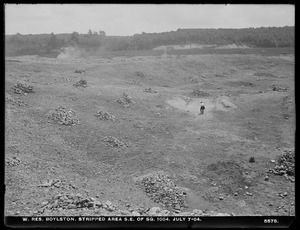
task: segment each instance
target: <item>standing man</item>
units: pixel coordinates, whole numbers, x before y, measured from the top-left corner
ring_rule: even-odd
[[[200,104],[200,114],[198,115],[203,114],[204,114],[205,107],[202,101]]]

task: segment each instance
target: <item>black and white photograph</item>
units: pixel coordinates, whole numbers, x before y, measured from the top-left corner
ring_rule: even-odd
[[[221,227],[223,222],[216,221],[231,219],[231,224],[249,218],[256,218],[246,223],[262,226],[289,226],[295,216],[295,137],[296,129],[295,96],[295,5],[291,4],[78,4],[19,4],[5,3],[4,8],[4,69],[5,83],[4,214],[6,226],[56,226],[63,224],[78,227],[82,224],[102,226],[111,224],[124,226],[130,222],[134,227],[138,224],[155,227],[168,225],[198,227],[215,225]]]

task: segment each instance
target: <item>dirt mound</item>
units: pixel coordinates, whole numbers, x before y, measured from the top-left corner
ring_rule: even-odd
[[[185,198],[186,192],[180,188],[175,185],[175,184],[169,176],[163,174],[157,173],[155,174],[150,174],[142,178],[138,183],[146,193],[154,202],[159,203],[168,208],[171,209],[179,210],[186,206],[186,203]]]
[[[221,184],[225,192],[230,193],[235,193],[240,187],[244,187],[246,183],[248,186],[252,184],[251,180],[246,179],[248,178],[244,175],[244,169],[239,163],[232,161],[220,161],[207,166],[207,170],[204,174],[215,181],[219,184]]]
[[[123,93],[122,97],[116,100],[115,102],[119,103],[120,104],[124,107],[129,107],[131,103],[135,103],[134,102],[131,98],[127,93]]]
[[[102,111],[98,111],[94,116],[101,120],[115,120],[115,116],[112,115],[107,112],[100,110]]]
[[[295,175],[295,156],[294,152],[291,151],[293,150],[284,150],[284,153],[279,157],[275,166],[274,169],[269,169],[269,172],[274,174],[277,175],[281,175],[285,176],[286,179],[294,180],[293,178]]]
[[[48,115],[49,123],[50,121],[51,120],[57,122],[60,124],[65,125],[72,125],[79,124],[79,120],[75,117],[75,113],[74,111],[63,106],[58,107],[60,108],[54,109],[56,110]]]
[[[102,141],[107,142],[112,146],[117,147],[125,147],[127,146],[123,141],[111,136],[107,136],[103,138]]]
[[[78,87],[79,86],[83,87],[87,87],[87,81],[82,79],[81,80],[77,82],[74,84],[73,85],[73,86]]]
[[[14,93],[17,94],[21,94],[34,93],[33,87],[32,86],[20,83],[15,84],[12,88],[11,88]]]

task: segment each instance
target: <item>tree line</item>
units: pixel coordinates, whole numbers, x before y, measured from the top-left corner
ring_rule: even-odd
[[[146,33],[136,34],[132,36],[106,36],[105,31],[94,32],[90,30],[85,34],[81,34],[74,32],[70,34],[54,34],[24,35],[18,34],[5,36],[5,47],[6,55],[37,55],[45,53],[57,52],[61,47],[78,46],[87,50],[87,51],[100,49],[108,51],[135,50],[148,50],[159,46],[178,45],[185,45],[194,43],[198,44],[221,45],[235,44],[238,45],[246,45],[252,47],[294,47],[295,39],[295,27],[284,26],[286,27],[266,27],[238,29],[179,29],[175,31],[156,33]]]

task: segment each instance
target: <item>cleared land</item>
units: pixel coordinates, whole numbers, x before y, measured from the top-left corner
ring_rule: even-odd
[[[187,212],[197,209],[207,213],[211,211],[236,215],[294,215],[294,181],[291,175],[275,175],[268,170],[274,169],[280,156],[290,150],[294,155],[295,123],[294,75],[294,55],[226,54],[208,54],[117,57],[104,58],[94,57],[83,59],[65,59],[43,58],[30,56],[6,58],[5,69],[5,157],[7,164],[5,168],[5,215],[103,215],[124,214],[120,210],[143,213],[148,208],[156,206],[176,212]],[[107,205],[102,209],[86,206],[70,206],[51,203],[57,194],[66,193],[92,197]],[[154,191],[142,187],[155,185],[141,178],[154,173],[160,173],[169,177],[161,177],[162,184],[177,185],[179,195],[167,200],[158,196],[159,189]],[[30,85],[34,92],[17,94],[11,89],[18,83]],[[68,125],[66,120],[60,124],[54,119],[59,111],[64,114],[64,120],[74,116],[74,125]],[[199,115],[199,104],[202,100],[206,107],[204,115]],[[108,208],[113,205],[118,208]],[[82,87],[81,82],[87,83]]]

